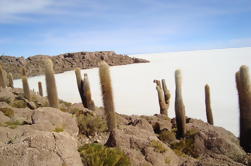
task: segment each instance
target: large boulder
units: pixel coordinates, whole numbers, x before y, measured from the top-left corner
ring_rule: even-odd
[[[21,136],[18,141],[0,146],[0,165],[7,166],[58,166],[67,165],[82,166],[82,163],[79,154],[77,150],[77,142],[67,133],[44,132],[35,132],[34,134],[27,136]]]
[[[59,128],[67,132],[74,137],[77,137],[78,133],[78,128],[76,120],[76,118],[72,115],[68,113],[63,112],[57,109],[49,107],[43,107],[36,109],[31,116],[33,125],[31,126],[34,127],[36,129],[50,131],[56,130],[54,129]]]

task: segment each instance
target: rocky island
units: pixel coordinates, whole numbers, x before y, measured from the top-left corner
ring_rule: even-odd
[[[27,68],[27,76],[35,76],[39,75],[44,74],[44,68],[43,61],[48,58],[52,59],[54,66],[55,73],[61,73],[66,71],[73,70],[76,68],[87,69],[91,68],[98,67],[98,63],[103,56],[106,61],[110,66],[123,65],[137,63],[146,63],[150,61],[138,58],[132,58],[126,55],[118,54],[112,51],[99,51],[97,52],[82,52],[68,53],[57,55],[58,56],[38,55],[32,56],[25,59],[24,57],[4,56],[0,56],[0,63],[5,71],[12,74],[14,79],[20,78],[22,73],[22,68]]]

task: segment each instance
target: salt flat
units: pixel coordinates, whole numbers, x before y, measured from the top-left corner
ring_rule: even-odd
[[[248,65],[251,69],[251,47],[244,48],[235,48],[211,50],[191,51],[163,53],[129,55],[136,57],[148,59],[151,63],[120,66],[111,67],[116,112],[124,114],[151,115],[159,113],[159,108],[157,94],[153,80],[156,79],[166,79],[167,85],[171,92],[171,105],[169,109],[169,116],[174,117],[174,94],[175,89],[174,82],[174,71],[181,68],[183,75],[183,94],[186,111],[187,116],[199,119],[206,120],[205,106],[204,101],[204,84],[209,84],[211,88],[211,99],[215,125],[223,127],[231,131],[238,136],[238,125],[239,121],[238,106],[238,99],[235,81],[235,73],[241,65]],[[56,79],[59,96],[62,99],[71,102],[81,102],[78,92],[74,70],[56,75]],[[82,70],[82,74],[87,72],[90,82],[94,100],[97,106],[101,106],[102,104],[98,72],[98,68]],[[38,76],[29,78],[30,88],[38,92],[37,82],[41,80],[46,91],[44,76]],[[14,80],[14,87],[22,87],[21,80]]]

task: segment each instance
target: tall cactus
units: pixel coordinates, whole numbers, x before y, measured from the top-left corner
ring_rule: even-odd
[[[159,104],[160,108],[160,114],[165,115],[167,115],[167,106],[165,102],[164,95],[163,91],[160,86],[157,85],[156,88],[158,95]]]
[[[13,77],[11,73],[8,73],[7,77],[8,79],[9,85],[8,86],[12,88],[14,88]]]
[[[213,119],[211,104],[211,100],[210,89],[209,85],[205,85],[205,100],[206,110],[207,122],[212,125],[214,124]]]
[[[29,100],[31,99],[30,90],[28,82],[27,76],[23,75],[22,78],[23,89],[24,93],[24,97]]]
[[[99,71],[100,81],[103,98],[103,102],[106,116],[108,128],[110,135],[106,144],[107,145],[112,147],[117,145],[115,138],[116,132],[115,134],[116,128],[115,110],[113,98],[112,85],[110,75],[109,66],[105,61],[101,61],[100,65],[99,66]]]
[[[84,77],[84,79],[82,83],[83,88],[82,88],[84,99],[86,99],[86,105],[85,107],[91,110],[95,110],[95,105],[93,100],[92,99],[91,91],[89,82],[88,77],[88,76],[85,72]]]
[[[5,79],[4,75],[4,71],[1,65],[0,66],[0,87],[5,88],[6,88],[6,83],[4,77]]]
[[[171,96],[170,92],[167,88],[166,84],[165,79],[162,79],[161,83],[162,81],[162,88],[164,93],[164,97],[167,109],[167,111],[170,105],[170,100]]]
[[[246,152],[251,152],[251,87],[249,75],[249,71],[248,67],[243,65],[243,66],[240,67],[240,71],[236,73],[236,82],[239,98],[240,120],[240,144]]]
[[[156,83],[156,88],[158,95],[159,104],[160,108],[160,114],[165,115],[169,114],[167,112],[167,111],[169,107],[170,103],[170,98],[171,96],[169,90],[168,90],[164,79],[162,79],[162,87],[160,81],[158,80],[154,80],[154,83]]]
[[[80,92],[81,86],[81,80],[82,80],[80,68],[76,68],[75,71],[76,78],[79,92]]]
[[[183,138],[185,135],[186,130],[185,129],[185,122],[186,124],[185,115],[185,107],[183,103],[182,94],[182,75],[180,70],[176,70],[175,73],[175,82],[176,86],[175,97],[175,110],[176,118],[177,132],[176,134],[177,138]]]
[[[43,93],[42,82],[39,81],[38,83],[39,95],[42,96],[43,96]]]
[[[59,104],[57,90],[56,83],[54,75],[53,64],[51,60],[50,59],[46,59],[48,60],[45,60],[45,75],[47,91],[48,98],[49,104],[50,106],[55,108],[59,108]]]
[[[26,70],[23,66],[22,68],[22,76],[26,76],[27,75]]]
[[[82,105],[83,104],[85,108],[87,108],[91,110],[95,110],[95,105],[93,99],[92,101],[90,86],[88,78],[88,76],[85,72],[84,76],[84,80],[82,79],[80,69],[78,68],[76,68],[75,71],[76,78],[78,87],[78,90],[82,101]]]
[[[85,99],[83,94],[84,92],[84,87],[83,89],[84,82],[82,78],[80,68],[76,68],[75,71],[76,78],[77,82],[78,89],[81,99],[83,106],[86,107],[87,106],[86,99]]]

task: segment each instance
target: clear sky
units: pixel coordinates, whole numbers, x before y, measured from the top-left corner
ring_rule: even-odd
[[[44,54],[55,55],[67,52],[112,50],[124,54],[149,53],[188,50],[208,49],[251,46],[251,0],[0,0],[0,54],[4,54],[12,56],[22,56],[26,57],[38,54]]]

